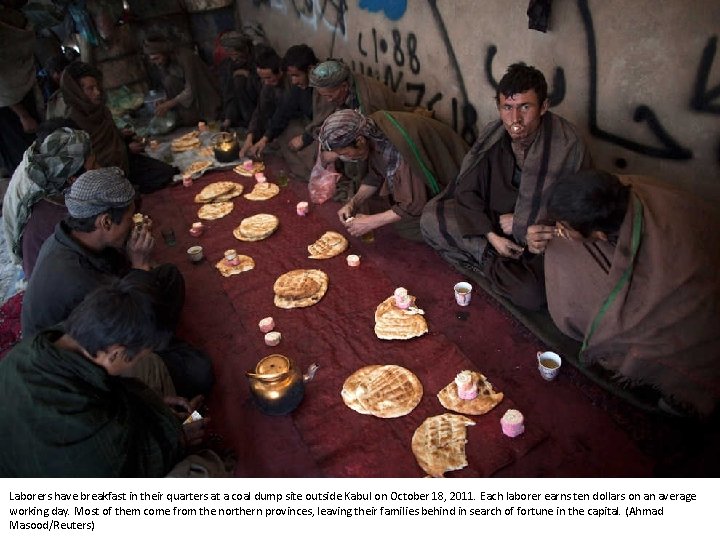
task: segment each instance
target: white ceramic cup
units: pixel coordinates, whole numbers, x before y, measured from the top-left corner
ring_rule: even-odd
[[[200,246],[193,246],[187,249],[187,253],[189,257],[192,262],[200,262],[203,258],[203,248]]]
[[[559,372],[562,362],[560,355],[559,354],[549,351],[537,353],[538,369],[542,378],[548,381],[555,379]]]
[[[461,306],[465,306],[469,305],[471,299],[472,289],[472,285],[467,282],[459,282],[454,285],[454,291],[455,297],[457,304]]]

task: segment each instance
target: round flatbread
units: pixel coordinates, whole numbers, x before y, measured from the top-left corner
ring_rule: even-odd
[[[329,259],[345,251],[348,246],[348,241],[343,235],[334,231],[328,231],[321,236],[316,242],[308,246],[309,258],[314,259]]]
[[[200,147],[200,141],[198,137],[198,131],[193,131],[175,139],[171,143],[171,150],[174,152],[181,152]]]
[[[308,307],[315,304],[321,300],[327,290],[329,281],[326,273],[320,270],[314,269],[298,269],[286,273],[280,276],[275,282],[273,288],[275,295],[274,302],[276,306],[284,309],[288,309],[300,307]]]
[[[346,405],[360,414],[372,415],[381,418],[396,418],[410,413],[421,400],[423,393],[423,387],[416,375],[409,370],[401,366],[395,365],[372,365],[361,368],[348,377],[344,383],[341,395]]]
[[[202,219],[211,220],[219,219],[227,215],[232,212],[234,205],[232,201],[227,202],[219,202],[206,204],[200,207],[198,211],[198,217]]]
[[[504,396],[503,392],[495,392],[492,385],[485,376],[478,372],[471,372],[472,382],[476,385],[478,392],[478,396],[471,400],[461,399],[458,394],[457,385],[455,381],[451,382],[437,394],[439,401],[446,409],[463,414],[476,415],[481,415],[490,411],[503,400]]]
[[[194,200],[197,204],[198,203],[225,202],[241,194],[243,190],[243,187],[240,183],[225,181],[215,182],[207,185],[197,194]]]
[[[280,191],[279,186],[273,183],[265,182],[260,182],[255,184],[251,192],[244,195],[247,200],[260,201],[267,200],[277,195]]]
[[[265,170],[265,165],[261,162],[253,162],[252,167],[248,169],[242,164],[237,165],[233,170],[238,174],[249,177],[253,176],[256,173],[261,172]]]
[[[277,217],[271,214],[257,214],[242,220],[239,226],[233,230],[233,235],[238,239],[242,241],[258,241],[266,238],[273,234],[279,225],[279,221]]]
[[[237,254],[236,258],[240,262],[236,265],[232,265],[224,258],[217,262],[215,266],[225,278],[242,273],[251,270],[255,267],[255,261],[250,257],[245,255]]]
[[[462,469],[468,465],[465,450],[467,439],[466,426],[476,425],[473,421],[465,416],[446,413],[444,414],[427,418],[415,431],[412,438],[412,450],[420,467],[431,477],[443,477],[445,472]]]
[[[380,339],[391,340],[405,340],[420,336],[428,332],[428,326],[422,312],[415,305],[416,298],[410,294],[411,301],[410,308],[402,310],[396,306],[394,295],[384,301],[376,308],[375,317],[375,330],[376,336]]]
[[[194,162],[190,165],[182,172],[183,176],[199,176],[214,163],[210,160],[200,160]]]

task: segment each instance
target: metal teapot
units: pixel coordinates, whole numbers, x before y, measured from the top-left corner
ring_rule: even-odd
[[[239,144],[236,133],[221,132],[216,134],[211,138],[211,142],[216,160],[219,162],[231,162],[237,160],[239,156]]]
[[[258,362],[254,372],[247,372],[251,393],[255,402],[263,413],[273,415],[284,415],[289,413],[297,407],[303,399],[305,383],[311,380],[318,368],[317,364],[312,364],[304,375],[291,359],[279,354],[273,354],[265,357]]]

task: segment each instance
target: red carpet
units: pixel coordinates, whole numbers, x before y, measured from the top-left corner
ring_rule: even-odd
[[[480,290],[475,292],[469,308],[459,308],[453,300],[452,285],[463,278],[426,246],[400,239],[391,227],[378,231],[371,245],[351,238],[350,252],[363,256],[360,268],[347,267],[344,255],[325,261],[308,260],[306,247],[327,230],[344,231],[335,214],[338,203],[311,206],[310,216],[297,217],[294,205],[307,197],[307,185],[294,181],[275,198],[261,203],[238,198],[230,216],[206,224],[206,233],[197,240],[186,232],[196,219],[195,193],[210,182],[231,179],[251,188],[253,180],[226,171],[207,174],[188,189],[178,185],[145,197],[142,210],[153,218],[156,229],[174,228],[177,246],[157,245],[158,260],[177,263],[187,279],[187,302],[180,335],[206,350],[214,360],[218,382],[209,402],[214,429],[238,456],[237,476],[284,477],[424,477],[410,449],[413,430],[427,417],[445,412],[435,395],[463,368],[482,371],[506,398],[491,414],[473,418],[478,425],[468,428],[468,467],[447,476],[650,476],[655,465],[603,409],[593,405],[570,365],[551,384],[539,378],[534,352],[545,347]],[[425,394],[417,408],[406,417],[384,420],[358,414],[344,406],[339,392],[346,377],[364,364],[395,363],[411,369],[421,380]],[[246,375],[264,355],[277,352],[293,358],[304,370],[313,362],[321,366],[314,380],[307,385],[305,399],[297,410],[285,417],[263,416],[251,402]],[[425,311],[431,333],[407,342],[377,340],[373,331],[374,308],[400,285],[408,288]],[[327,294],[317,305],[303,309],[285,310],[274,307],[272,286],[278,275],[295,268],[320,268],[331,276]],[[281,228],[265,242],[242,243],[231,235],[243,217],[262,212],[278,215]],[[255,270],[223,279],[213,266],[230,247],[255,259]],[[526,434],[513,440],[502,435],[498,420],[508,408],[518,408],[526,417]],[[273,316],[284,341],[276,348],[267,347],[256,323],[265,316]],[[186,248],[198,242],[204,249],[208,261],[193,266],[186,258]],[[274,178],[272,160],[267,160],[269,180]]]

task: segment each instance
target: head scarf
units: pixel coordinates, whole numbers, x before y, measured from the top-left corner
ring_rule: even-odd
[[[127,148],[121,133],[115,124],[110,111],[104,103],[94,104],[86,97],[80,85],[66,69],[62,75],[60,85],[64,101],[68,107],[68,115],[79,127],[90,134],[93,149],[96,155],[99,164],[103,166],[118,166],[127,171],[128,167]]]
[[[29,178],[37,185],[44,190],[46,195],[56,194],[61,192],[69,177],[75,174],[83,165],[91,150],[90,136],[84,131],[63,127],[55,131],[45,138],[42,144],[34,143],[29,151],[27,173]]]
[[[75,218],[86,218],[98,215],[112,208],[123,208],[129,206],[135,196],[135,192],[132,186],[125,176],[122,170],[116,167],[105,168],[88,171],[83,174],[72,184],[65,197],[65,202],[70,215]]]
[[[173,45],[167,40],[161,38],[157,39],[146,39],[143,44],[143,52],[148,55],[153,54],[169,54],[173,49]]]
[[[386,166],[384,175],[391,190],[395,179],[394,178],[400,165],[401,157],[399,152],[372,119],[353,109],[342,109],[328,116],[320,129],[318,137],[321,150],[333,150],[350,146],[354,144],[358,136],[362,135],[372,143],[372,151],[381,154]]]
[[[343,82],[348,80],[351,74],[350,68],[342,62],[335,60],[331,60],[319,64],[309,73],[309,83],[311,87],[330,88],[337,87]]]
[[[220,38],[220,43],[223,48],[234,49],[241,52],[248,52],[252,43],[251,39],[241,32],[236,30],[224,32]]]

